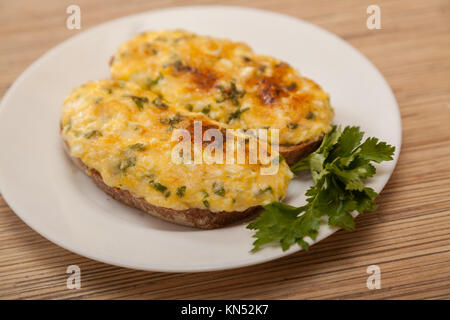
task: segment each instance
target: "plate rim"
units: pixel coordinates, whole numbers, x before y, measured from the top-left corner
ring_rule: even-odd
[[[66,39],[51,48],[45,52],[30,64],[14,81],[2,98],[0,102],[0,119],[8,102],[9,98],[13,95],[15,90],[27,76],[44,61],[50,58],[63,48],[78,39],[89,35],[90,33],[103,28],[107,28],[110,24],[118,23],[122,20],[163,12],[186,10],[210,9],[233,10],[242,10],[250,13],[255,12],[275,16],[280,18],[303,23],[316,30],[334,38],[343,45],[353,51],[369,65],[371,66],[378,76],[383,82],[396,106],[396,110],[398,122],[398,143],[394,157],[390,164],[393,168],[388,177],[381,187],[380,194],[391,177],[396,167],[400,155],[402,144],[402,120],[399,106],[396,98],[387,80],[379,70],[376,65],[369,60],[365,55],[352,45],[339,36],[319,26],[300,18],[279,12],[250,7],[229,5],[188,5],[186,6],[177,6],[145,11],[105,21],[87,28],[81,32]],[[14,204],[8,200],[9,196],[5,185],[2,186],[2,180],[0,176],[0,193],[7,204],[12,210],[26,225],[46,239],[64,249],[90,259],[111,265],[138,270],[162,272],[183,272],[187,273],[226,270],[235,269],[263,263],[270,261],[275,260],[302,250],[299,246],[294,246],[285,252],[280,249],[277,253],[265,257],[253,258],[250,257],[232,265],[216,265],[200,267],[199,266],[189,267],[175,267],[171,266],[163,267],[141,267],[126,263],[118,262],[104,254],[101,256],[95,256],[83,248],[71,245],[54,238],[53,235],[47,233],[28,221],[25,214],[20,213]],[[340,229],[336,228],[331,230],[323,238],[315,240],[313,244],[315,244],[330,236]]]

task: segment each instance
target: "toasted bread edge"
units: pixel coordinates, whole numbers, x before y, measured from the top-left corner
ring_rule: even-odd
[[[207,209],[192,208],[183,210],[178,210],[152,205],[143,198],[137,197],[128,191],[115,187],[108,186],[103,180],[102,176],[97,170],[90,168],[84,164],[80,158],[73,157],[70,152],[70,147],[63,138],[64,149],[73,162],[84,172],[88,175],[99,188],[115,199],[166,221],[181,225],[204,229],[211,229],[220,228],[241,220],[254,214],[262,208],[258,206],[251,207],[243,211],[237,211],[229,212],[227,211],[213,212]],[[280,146],[280,154],[284,157],[288,164],[293,164],[301,158],[313,152],[321,143],[321,139],[316,141],[307,142],[292,146]]]

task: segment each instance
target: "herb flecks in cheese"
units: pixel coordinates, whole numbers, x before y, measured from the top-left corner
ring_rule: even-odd
[[[178,164],[171,161],[171,151],[178,141],[172,141],[170,126],[186,129],[192,127],[193,119],[201,118],[207,126],[208,117],[202,114],[198,116],[186,110],[185,105],[179,110],[171,107],[159,108],[152,106],[152,101],[161,100],[161,94],[140,86],[132,82],[109,80],[102,80],[95,82],[89,82],[73,90],[64,102],[62,116],[62,136],[70,147],[72,156],[79,158],[89,167],[98,171],[107,185],[127,190],[137,197],[141,197],[153,205],[181,210],[191,208],[199,208],[214,211],[242,211],[253,206],[266,204],[284,197],[289,183],[293,175],[285,162],[281,162],[277,173],[273,175],[260,175],[262,164]],[[255,197],[255,191],[270,186],[274,190]],[[102,97],[99,103],[94,103],[94,98]],[[136,101],[142,102],[142,110],[137,106]],[[140,97],[135,99],[129,97]]]
[[[328,95],[313,81],[301,76],[297,71],[286,63],[272,57],[256,54],[244,43],[198,35],[180,30],[172,31],[145,32],[122,44],[116,53],[111,68],[112,78],[119,80],[133,81],[143,87],[159,93],[165,99],[152,102],[156,107],[165,109],[169,106],[175,109],[201,113],[229,128],[236,129],[261,128],[269,126],[280,131],[280,144],[293,145],[310,140],[315,140],[330,131],[333,114]]]

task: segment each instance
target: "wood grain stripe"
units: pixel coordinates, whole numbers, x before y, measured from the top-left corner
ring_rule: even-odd
[[[299,252],[281,259],[255,266],[233,270],[192,274],[147,272],[125,269],[100,263],[69,252],[55,245],[34,232],[17,217],[0,196],[0,299],[299,299],[450,299],[450,131],[448,127],[450,120],[450,3],[445,0],[422,1],[418,0],[380,0],[376,2],[382,9],[382,30],[368,30],[365,25],[366,7],[373,2],[354,0],[336,1],[276,0],[232,0],[227,3],[268,9],[305,19],[339,35],[361,51],[379,68],[391,86],[400,106],[403,129],[403,144],[396,170],[378,199],[379,210],[358,217],[356,230],[352,232],[340,231],[316,245],[309,252]],[[38,6],[31,0],[5,2],[0,5],[0,96],[4,95],[15,79],[29,64],[59,42],[77,33],[65,27],[66,7],[73,2],[66,0],[48,0]],[[76,3],[82,8],[82,30],[102,22],[126,15],[167,6],[212,3],[216,1],[158,0],[150,1],[138,0],[125,2],[117,0],[80,1]],[[373,264],[380,266],[382,273],[382,289],[369,291],[366,286],[366,267]],[[67,290],[65,269],[72,264],[80,266],[82,273],[82,289]]]

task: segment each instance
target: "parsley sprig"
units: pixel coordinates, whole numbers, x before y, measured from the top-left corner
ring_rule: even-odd
[[[315,184],[306,191],[307,204],[300,207],[295,207],[279,202],[273,202],[265,206],[263,212],[256,220],[249,224],[247,228],[256,230],[253,251],[268,243],[279,242],[284,252],[296,243],[305,249],[309,247],[305,237],[316,239],[322,221],[328,218],[328,225],[350,230],[354,229],[355,225],[354,219],[351,213],[355,211],[361,213],[376,210],[374,199],[379,195],[372,189],[364,185],[364,180],[376,174],[376,169],[370,162],[392,161],[395,148],[375,138],[368,138],[361,144],[364,133],[357,127],[348,127],[343,130],[339,127],[333,127],[332,131],[325,136],[321,145],[315,152],[291,166],[291,170],[295,173],[305,170],[310,170]]]

